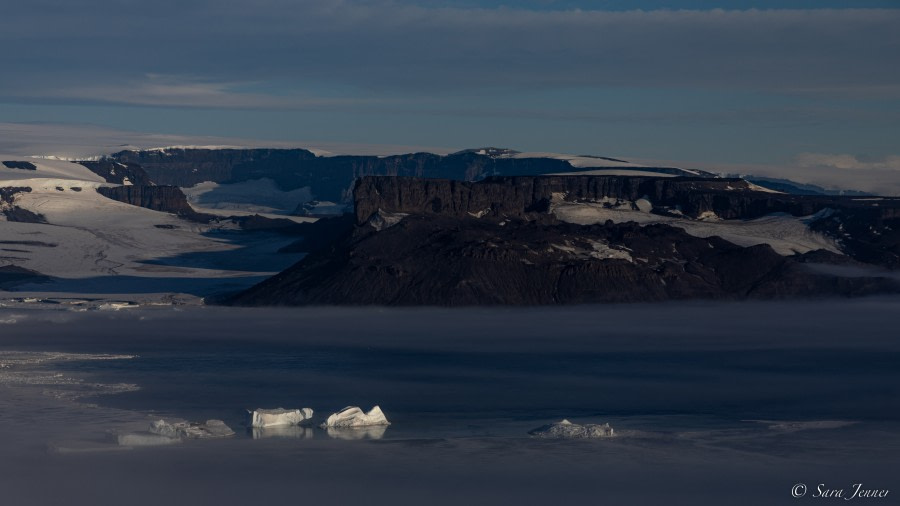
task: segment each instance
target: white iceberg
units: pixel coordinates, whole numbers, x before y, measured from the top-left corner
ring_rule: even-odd
[[[262,428],[269,427],[299,425],[301,423],[312,418],[313,412],[312,408],[307,408],[288,410],[280,408],[274,409],[257,409],[251,412],[251,427]]]
[[[547,438],[579,439],[584,438],[606,438],[614,436],[614,429],[607,423],[601,425],[597,424],[585,424],[583,425],[575,424],[564,418],[563,420],[539,427],[529,432],[529,434],[536,437]]]
[[[382,426],[391,425],[378,405],[375,405],[368,413],[364,412],[358,407],[347,407],[338,412],[331,414],[321,426],[323,428],[351,428],[384,425]]]
[[[195,423],[181,422],[169,423],[164,420],[159,420],[152,422],[148,430],[152,434],[164,437],[176,439],[186,438],[189,439],[204,439],[228,437],[234,435],[234,431],[221,420],[210,419],[203,423]]]

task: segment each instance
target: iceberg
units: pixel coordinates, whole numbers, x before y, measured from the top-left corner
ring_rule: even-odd
[[[288,410],[280,408],[274,409],[257,409],[253,411],[248,411],[251,415],[251,427],[260,428],[269,427],[299,425],[301,423],[312,418],[313,412],[312,408],[307,408]]]
[[[173,439],[206,439],[228,437],[236,433],[221,420],[210,419],[203,423],[193,423],[183,422],[169,423],[164,420],[158,420],[151,423],[148,430],[150,434]]]
[[[338,412],[331,414],[321,426],[323,428],[350,428],[385,425],[390,425],[390,423],[386,418],[379,406],[375,405],[368,413],[364,412],[358,407],[347,407]]]
[[[606,438],[614,436],[614,429],[607,423],[601,425],[597,424],[585,424],[583,425],[575,424],[566,419],[561,420],[529,431],[529,434],[536,437],[545,438],[579,439],[586,438]]]

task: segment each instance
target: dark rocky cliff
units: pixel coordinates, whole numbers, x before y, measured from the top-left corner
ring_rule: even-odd
[[[3,161],[2,164],[6,167],[12,169],[30,170],[33,171],[37,168],[33,163],[24,161]]]
[[[7,290],[26,283],[42,283],[50,280],[50,278],[38,272],[13,265],[4,265],[0,267],[0,290]]]
[[[780,256],[766,245],[743,248],[715,237],[706,239],[689,236],[683,230],[664,225],[639,226],[635,223],[582,226],[548,220],[493,220],[417,215],[379,232],[368,226],[358,227],[330,247],[312,254],[293,267],[227,301],[237,305],[505,305],[571,304],[609,302],[640,302],[686,299],[730,299],[865,295],[899,290],[896,282],[877,278],[841,278],[814,274],[795,259]]]
[[[548,158],[497,158],[472,152],[462,152],[445,156],[428,153],[417,153],[389,156],[341,156],[321,157],[302,149],[190,149],[172,148],[163,150],[123,151],[110,156],[110,160],[141,165],[157,184],[189,187],[204,181],[230,183],[263,178],[273,179],[280,189],[287,191],[310,186],[316,199],[336,202],[349,201],[354,180],[363,176],[378,175],[423,178],[440,178],[467,181],[474,181],[493,176],[518,175],[523,176],[576,171],[567,161]]]
[[[82,165],[101,177],[108,183],[117,184],[132,184],[138,186],[149,186],[154,184],[150,177],[144,169],[137,164],[129,163],[120,163],[110,160],[104,160],[102,161],[79,161],[74,163]]]
[[[97,192],[108,198],[132,205],[158,211],[170,213],[185,217],[193,217],[197,214],[188,203],[185,195],[178,187],[170,186],[131,186],[103,187],[97,188]]]
[[[661,210],[665,208],[677,208],[687,216],[696,217],[705,212],[713,212],[722,219],[750,219],[781,211],[796,216],[807,216],[827,208],[868,209],[882,219],[900,217],[900,199],[887,206],[874,206],[874,201],[858,201],[848,197],[816,195],[806,196],[754,191],[746,181],[740,179],[625,176],[567,175],[562,176],[512,177],[493,177],[477,182],[388,177],[366,177],[358,180],[355,187],[355,210],[358,222],[363,223],[379,209],[389,212],[442,215],[464,217],[470,213],[494,216],[521,217],[534,212],[546,212],[554,193],[569,201],[594,201],[605,197],[632,201],[646,198]]]
[[[5,216],[6,220],[12,222],[35,223],[46,223],[46,218],[42,215],[17,206],[15,204],[15,196],[20,193],[30,193],[33,189],[29,187],[5,187],[0,189],[0,212]]]
[[[630,200],[646,197],[659,207],[678,206],[687,214],[709,211],[732,218],[752,218],[776,211],[806,216],[828,208],[839,226],[848,226],[854,217],[861,227],[876,224],[887,229],[895,225],[899,201],[860,201],[828,197],[803,198],[755,191],[741,180],[589,176],[536,177],[493,178],[477,183],[407,178],[367,177],[357,182],[355,226],[348,223],[336,240],[282,273],[232,298],[229,303],[243,305],[353,304],[403,305],[558,304],[652,301],[699,298],[728,299],[865,295],[900,291],[897,281],[876,277],[839,277],[806,268],[803,262],[854,261],[822,250],[804,255],[781,256],[768,245],[741,247],[717,237],[699,238],[667,224],[607,223],[583,226],[559,221],[550,212],[550,199],[593,200],[608,197]],[[890,242],[868,245],[891,259]],[[842,244],[855,243],[852,234],[842,232]]]

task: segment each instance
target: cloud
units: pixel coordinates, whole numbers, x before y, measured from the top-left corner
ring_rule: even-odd
[[[893,171],[900,172],[900,155],[892,155],[877,159],[846,154],[802,153],[796,156],[796,163],[799,167],[808,168],[823,168],[836,169],[876,171]]]
[[[198,105],[262,100],[236,93],[226,83],[257,82],[327,98],[366,89],[372,92],[427,95],[469,93],[475,90],[534,89],[577,87],[691,87],[807,94],[852,94],[876,97],[900,97],[900,66],[891,64],[900,50],[900,10],[626,11],[534,11],[521,9],[429,8],[387,1],[192,0],[147,2],[86,0],[79,2],[39,0],[11,5],[0,21],[0,45],[17,48],[2,55],[3,68],[14,69],[17,78],[2,81],[0,96],[24,96],[39,86],[47,97],[67,96],[68,79],[125,101],[154,103],[158,98]],[[196,77],[203,81],[183,90],[161,85],[128,90],[134,77],[149,74]]]
[[[691,168],[699,168],[719,173],[749,175],[789,179],[796,182],[813,184],[829,189],[852,190],[862,191],[885,196],[900,196],[900,156],[894,155],[878,158],[840,154],[802,153],[795,156],[792,161],[780,164],[745,164],[698,162],[668,162],[673,165]],[[651,160],[641,160],[646,163]]]

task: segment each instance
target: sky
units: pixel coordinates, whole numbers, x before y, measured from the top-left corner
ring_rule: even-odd
[[[312,143],[438,147],[447,150],[486,146],[607,156],[644,161],[659,161],[728,172],[753,172],[863,189],[882,188],[900,194],[900,27],[900,2],[879,0],[683,1],[474,0],[448,1],[361,0],[34,0],[6,4],[0,17],[0,124],[84,125],[89,128],[178,136],[210,136],[269,141],[277,145]]]

